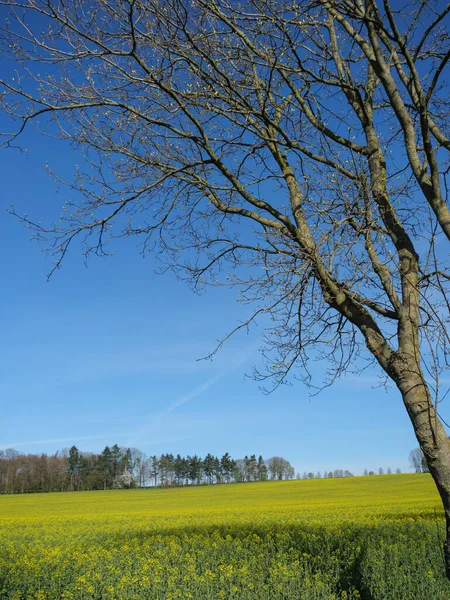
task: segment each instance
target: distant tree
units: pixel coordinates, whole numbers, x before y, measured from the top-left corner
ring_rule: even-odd
[[[133,487],[133,475],[131,471],[126,468],[114,478],[113,487],[117,489],[128,489]]]
[[[92,489],[90,478],[88,482],[89,473],[94,467],[92,454],[88,453],[80,453],[78,464],[78,471],[79,485],[80,489]]]
[[[121,462],[120,466],[119,473],[124,473],[122,472],[127,471],[132,474],[133,473],[134,465],[133,454],[131,448],[126,448],[125,451],[122,451]]]
[[[240,465],[240,468],[242,472],[243,480],[244,481],[249,481],[249,459],[247,455],[246,454],[242,460],[242,465]]]
[[[235,467],[235,461],[231,457],[227,451],[221,458],[221,469],[224,478],[226,482],[230,482],[232,478]]]
[[[200,458],[196,455],[191,457],[187,457],[189,468],[188,477],[192,484],[196,484],[200,483],[200,481],[202,474],[202,462]]]
[[[399,468],[396,469],[396,474],[401,474],[401,469]]]
[[[223,476],[220,459],[218,457],[214,457],[214,465],[213,474],[216,481],[217,483],[222,482]]]
[[[378,470],[378,474],[381,475],[385,474],[384,473],[384,471],[382,467],[381,466]]]
[[[61,454],[57,452],[49,458],[48,468],[50,484],[49,485],[49,491],[63,491],[66,487],[68,478],[67,459]],[[0,472],[0,493],[1,489],[1,469]]]
[[[174,478],[174,456],[171,452],[166,454],[167,468],[167,476],[168,484],[171,486]]]
[[[111,476],[113,480],[116,476],[120,474],[121,465],[122,461],[122,452],[120,448],[117,444],[114,444],[111,449]]]
[[[368,470],[366,469],[364,469],[364,476],[367,476],[368,474]]]
[[[112,454],[111,449],[107,445],[103,451],[100,457],[100,469],[103,478],[104,488],[106,490],[113,478],[114,474],[114,468]]]
[[[208,453],[203,460],[203,471],[204,475],[206,478],[208,483],[211,484],[213,480],[215,471],[215,460],[213,456],[209,453]]]
[[[160,483],[161,487],[166,487],[171,485],[172,479],[174,475],[174,458],[172,454],[163,454],[159,459],[159,469]]]
[[[177,455],[174,460],[173,466],[175,479],[178,485],[180,485],[184,478],[184,469],[183,460],[180,454],[177,454]]]
[[[391,475],[392,473],[392,471],[390,467],[388,467],[387,472],[388,475]]]
[[[184,480],[187,485],[189,482],[190,464],[189,459],[190,461],[190,457],[183,458]]]
[[[155,455],[153,455],[150,459],[150,475],[152,479],[154,487],[155,486],[159,485],[158,484],[160,472],[159,462],[159,458]]]
[[[147,458],[145,454],[140,450],[135,448],[130,448],[131,455],[131,459],[133,466],[134,475],[134,479],[137,483],[138,487],[145,487],[146,483],[146,478],[148,473],[147,464]]]
[[[281,457],[275,456],[267,461],[268,470],[272,479],[282,480],[285,479],[291,479],[295,476],[295,472],[289,461]]]
[[[409,461],[411,466],[416,473],[428,472],[428,467],[423,453],[420,448],[415,448],[410,452],[409,457]]]
[[[268,476],[268,469],[262,456],[261,454],[258,458],[257,467],[257,477],[259,481],[266,481]]]
[[[233,478],[236,483],[241,483],[246,481],[246,462],[245,458],[243,459],[237,459],[234,461]]]
[[[80,455],[79,451],[76,446],[72,446],[69,451],[69,455],[67,461],[68,472],[69,472],[71,484],[72,489],[76,489],[78,472],[80,459]]]
[[[8,460],[14,459],[15,458],[21,456],[21,452],[13,448],[7,448],[3,451],[2,451],[4,458],[6,458]]]
[[[277,457],[271,457],[267,462],[267,466],[270,477],[273,480],[277,478]]]
[[[247,481],[255,481],[257,478],[257,463],[256,454],[252,454],[248,460],[247,469]]]

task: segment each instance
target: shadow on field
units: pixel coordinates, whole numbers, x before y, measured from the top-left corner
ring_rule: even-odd
[[[234,565],[237,573],[242,566],[248,566],[248,580],[254,582],[256,589],[265,586],[276,589],[278,577],[285,577],[292,589],[300,591],[303,586],[311,585],[312,598],[329,598],[319,590],[336,595],[346,592],[348,598],[359,597],[363,600],[409,600],[450,598],[450,587],[444,573],[441,552],[441,540],[436,537],[436,525],[424,522],[388,522],[362,526],[348,523],[330,526],[282,524],[273,523],[247,525],[236,522],[216,525],[196,524],[158,529],[155,525],[146,529],[131,528],[118,534],[102,536],[99,545],[109,547],[126,544],[145,551],[149,557],[165,554],[172,565],[176,564],[181,568],[195,557],[196,575],[203,575],[207,570],[216,573],[226,565]],[[293,591],[292,595],[283,596],[291,599],[307,597]],[[170,555],[174,546],[178,549],[176,555]],[[359,596],[353,596],[354,589],[359,592]],[[266,598],[255,593],[254,598]],[[239,584],[238,573],[235,584]]]

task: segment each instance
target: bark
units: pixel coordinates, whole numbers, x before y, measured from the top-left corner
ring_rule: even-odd
[[[392,377],[395,381],[402,395],[403,401],[413,426],[416,437],[425,457],[431,475],[439,492],[443,505],[446,523],[446,538],[444,544],[444,555],[446,574],[450,580],[450,441],[444,427],[439,419],[428,388],[425,382],[423,375],[415,362],[409,358],[404,357],[399,353],[392,359]]]

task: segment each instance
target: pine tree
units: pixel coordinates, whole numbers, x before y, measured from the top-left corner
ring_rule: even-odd
[[[67,461],[68,469],[70,476],[71,484],[71,488],[74,489],[77,482],[78,469],[79,467],[80,453],[75,445],[70,448],[69,452],[69,456]]]
[[[204,459],[203,462],[203,472],[208,481],[209,485],[210,483],[211,485],[214,474],[214,458],[209,452]]]
[[[133,462],[132,453],[131,449],[129,448],[128,447],[122,457],[122,467],[121,472],[127,471],[131,473],[133,470],[135,466]]]
[[[177,484],[179,485],[183,478],[183,460],[180,454],[177,454],[177,455],[174,460],[173,465],[174,473]]]
[[[157,486],[159,474],[160,473],[159,468],[159,461],[158,457],[156,455],[152,456],[150,460],[151,462],[151,466],[150,470],[151,472],[151,476],[154,482],[154,485]]]
[[[224,477],[227,482],[231,480],[235,466],[234,462],[231,458],[228,452],[227,452],[222,456],[221,461],[221,469]]]
[[[255,454],[251,455],[248,461],[248,481],[255,481],[257,478],[257,460]]]
[[[192,457],[188,457],[189,465],[189,478],[192,484],[199,483],[201,478],[202,472],[202,462],[200,458],[196,455]]]
[[[215,478],[218,483],[222,481],[223,475],[221,465],[221,463],[218,457],[214,457],[214,474]]]
[[[111,481],[113,474],[113,465],[111,449],[107,445],[101,454],[100,467],[103,479],[104,485],[104,489],[106,490]]]
[[[262,456],[261,454],[258,458],[257,467],[257,476],[259,481],[266,481],[268,476],[268,469]]]
[[[111,475],[113,479],[120,474],[120,470],[122,458],[122,452],[118,445],[115,443],[111,449]]]

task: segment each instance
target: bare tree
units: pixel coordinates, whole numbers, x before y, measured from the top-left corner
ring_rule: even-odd
[[[266,326],[265,351],[269,370],[256,376],[282,383],[292,369],[310,385],[309,361],[329,359],[325,386],[347,371],[375,362],[399,391],[443,502],[447,524],[446,565],[450,577],[450,443],[437,410],[443,398],[442,373],[448,366],[449,272],[450,213],[447,201],[449,136],[446,73],[450,55],[447,22],[450,7],[440,0],[323,0],[295,3],[285,0],[71,0],[0,0],[9,17],[2,20],[2,52],[15,63],[15,73],[1,82],[1,104],[18,123],[3,143],[12,147],[29,121],[38,121],[40,129],[76,143],[91,166],[70,184],[80,200],[67,203],[65,217],[52,227],[26,222],[55,254],[57,269],[75,238],[82,237],[86,255],[107,253],[109,243],[122,236],[137,236],[144,252],[155,249],[174,270],[197,287],[207,283],[239,286],[243,301],[254,304],[254,314],[242,327],[260,318]]]
[[[282,457],[274,456],[267,460],[267,466],[271,479],[276,480],[284,480],[293,479],[295,475],[295,471],[290,462]],[[307,476],[303,478],[307,478]]]
[[[416,448],[410,451],[409,458],[410,465],[416,473],[428,472],[428,466],[423,453],[420,448]]]

